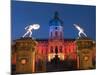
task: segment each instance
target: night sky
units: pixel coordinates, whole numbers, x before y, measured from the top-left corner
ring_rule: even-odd
[[[23,36],[23,35],[26,31],[23,29],[28,25],[36,23],[40,24],[40,26],[41,26],[39,30],[33,31],[33,35],[32,36],[38,39],[47,39],[49,36],[49,21],[53,18],[55,10],[56,11],[58,11],[60,19],[63,20],[64,24],[63,26],[64,28],[64,36],[65,40],[67,38],[74,39],[72,38],[77,38],[78,36],[78,30],[74,28],[73,24],[76,23],[76,24],[80,24],[80,25],[85,31],[85,32],[89,38],[93,39],[94,40],[95,40],[96,32],[96,14],[95,16],[96,12],[96,7],[94,6],[78,5],[62,4],[53,4],[47,3],[49,4],[43,3],[30,2],[16,1],[12,1],[11,8],[11,17],[12,21],[11,24],[12,22],[11,26],[12,28],[11,35],[12,39],[17,39]]]

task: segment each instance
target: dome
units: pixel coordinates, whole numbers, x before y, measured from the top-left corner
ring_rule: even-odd
[[[54,17],[50,22],[50,24],[48,25],[53,26],[62,26],[63,25],[63,21],[57,16],[59,16],[57,11],[56,13],[55,11]]]

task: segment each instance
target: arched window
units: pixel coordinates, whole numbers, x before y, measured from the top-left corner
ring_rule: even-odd
[[[56,30],[55,32],[55,36],[58,36],[58,32]]]
[[[53,53],[53,47],[51,45],[50,52]]]
[[[60,38],[62,39],[63,38],[62,33],[61,31],[60,33]]]
[[[51,39],[52,37],[52,31],[51,33]]]
[[[55,53],[58,53],[58,47],[56,45],[55,49]]]

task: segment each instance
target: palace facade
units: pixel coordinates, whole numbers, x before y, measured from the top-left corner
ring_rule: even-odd
[[[58,12],[55,12],[53,19],[49,22],[49,35],[48,33],[49,38],[47,39],[36,39],[35,42],[36,40],[35,51],[35,56],[34,60],[35,62],[35,70],[31,72],[39,72],[38,65],[39,67],[38,62],[43,61],[42,64],[43,65],[41,71],[41,72],[45,72],[47,71],[47,67],[46,66],[48,62],[52,62],[53,59],[57,58],[61,61],[70,60],[74,60],[76,63],[76,68],[79,69],[86,69],[94,67],[92,66],[91,66],[93,63],[92,62],[95,61],[95,48],[96,50],[95,46],[95,42],[87,38],[83,39],[65,39],[64,37],[64,33],[63,22],[59,17]],[[23,41],[20,41],[20,45],[17,46],[17,41],[19,41],[19,40],[15,40],[12,44],[12,64],[15,64],[15,66],[17,61],[18,55],[18,53],[21,53],[22,56],[23,54],[23,58],[25,53],[24,51],[22,52],[18,52],[17,47],[20,47],[24,44],[27,48],[27,42],[25,43],[26,40],[30,39],[29,37],[28,39],[26,38],[20,38],[22,39],[19,39]],[[88,67],[89,62],[91,62],[92,64],[89,66]],[[83,47],[83,45],[88,46],[87,48]],[[87,63],[83,62],[82,61],[86,61],[84,60],[88,61]],[[23,63],[27,62],[23,60],[22,63]],[[24,42],[22,45],[21,46],[21,42]],[[81,49],[80,50],[80,46],[82,46]],[[82,48],[84,50],[83,51],[81,50]],[[87,65],[88,66],[85,66],[83,65]],[[24,47],[20,48],[22,49]],[[85,49],[86,49],[85,52],[84,49]],[[91,59],[89,58],[90,56],[91,58]],[[83,53],[83,58],[82,56]],[[26,53],[28,53],[27,51]],[[30,60],[32,60],[31,58]],[[42,37],[42,34],[41,35]],[[81,57],[81,60],[80,59]]]

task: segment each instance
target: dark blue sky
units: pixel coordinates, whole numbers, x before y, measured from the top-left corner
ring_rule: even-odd
[[[59,12],[59,16],[61,20],[62,19],[64,23],[64,38],[77,38],[78,36],[77,34],[78,32],[73,26],[74,23],[78,24],[77,23],[81,25],[81,26],[85,31],[85,32],[89,38],[93,39],[94,40],[95,40],[96,32],[96,26],[95,28],[96,24],[96,14],[95,16],[96,12],[96,7],[94,6],[77,5],[63,4],[50,4],[42,3],[30,2],[16,1],[12,1],[11,8],[12,8],[11,12],[12,24],[12,39],[16,39],[21,37],[25,32],[24,28],[28,25],[30,24],[39,23],[41,26],[39,30],[35,31],[33,31],[33,37],[42,39],[47,38],[48,38],[49,34],[49,22],[53,17],[55,11],[58,11]]]

